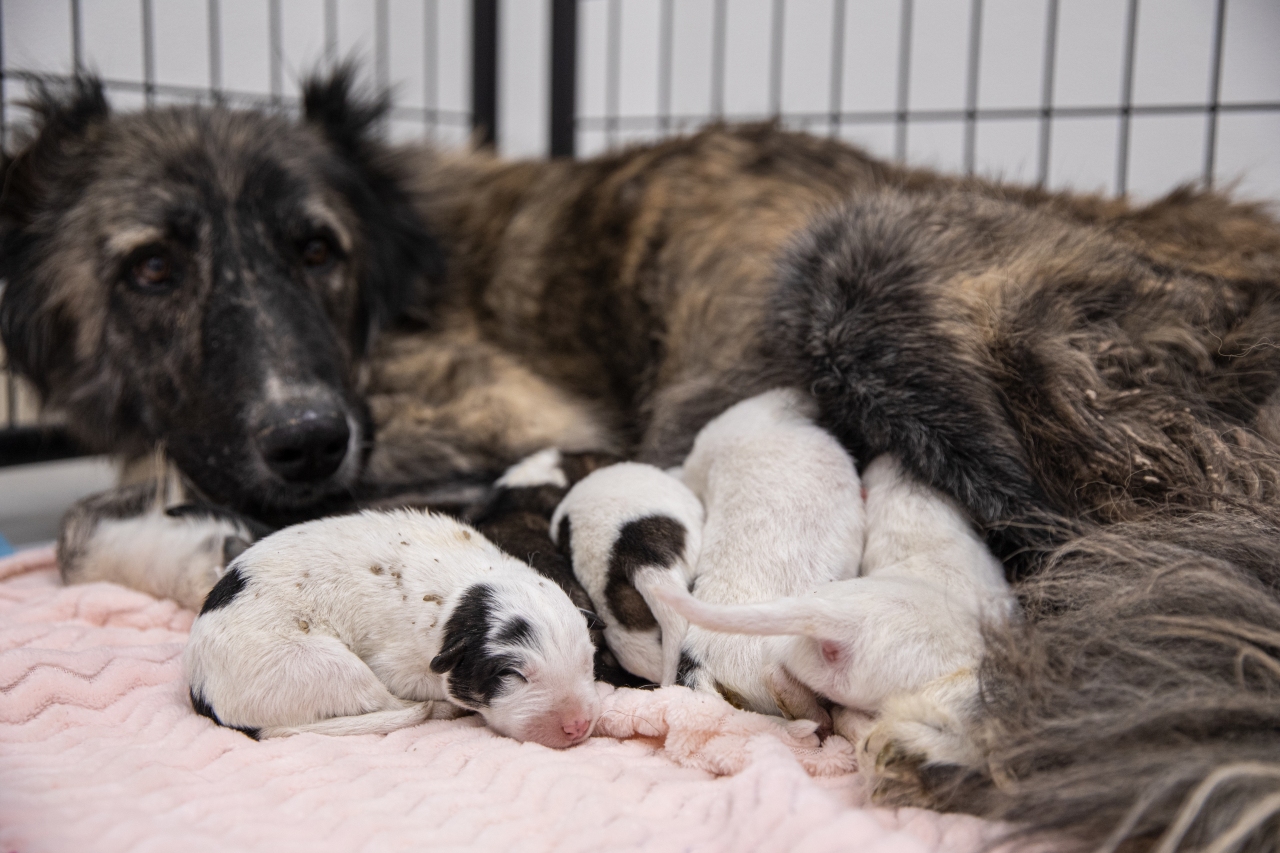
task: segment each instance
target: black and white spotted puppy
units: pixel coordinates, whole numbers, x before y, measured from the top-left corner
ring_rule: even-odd
[[[653,593],[665,585],[684,592],[692,581],[701,545],[703,509],[696,496],[677,478],[651,465],[627,462],[597,470],[576,484],[557,507],[551,521],[551,533],[560,547],[571,554],[573,571],[589,595],[596,613],[604,621],[604,640],[625,669],[664,686],[675,683],[682,645],[688,622]]]
[[[549,527],[553,512],[572,486],[593,471],[621,460],[616,456],[592,452],[563,452],[556,449],[545,449],[529,456],[510,467],[494,484],[485,500],[469,509],[464,517],[481,533],[504,551],[528,563],[541,574],[559,585],[588,617],[591,640],[596,649],[595,678],[617,686],[640,687],[651,683],[623,669],[605,642],[603,621],[597,616],[590,596],[574,574],[569,554],[551,538]]]
[[[401,510],[329,518],[287,528],[263,539],[239,556],[213,589],[193,626],[184,662],[194,708],[219,723],[263,738],[311,731],[328,734],[383,733],[425,720],[454,717],[464,709],[479,713],[494,730],[514,738],[561,749],[586,739],[600,713],[586,619],[559,587],[493,545],[469,527],[443,515]]]
[[[754,635],[788,635],[771,648],[773,679],[800,686],[845,708],[871,715],[881,712],[891,700],[918,693],[913,702],[896,701],[898,712],[935,721],[912,727],[929,742],[911,744],[925,754],[955,757],[946,733],[963,727],[936,721],[958,722],[977,693],[976,669],[983,655],[983,621],[1008,619],[1015,605],[1002,568],[955,501],[908,475],[893,455],[875,458],[861,476],[866,489],[867,531],[861,576],[825,585],[805,595],[756,604],[714,605],[677,591],[662,591],[669,604],[698,625],[720,631]]]
[[[734,405],[704,427],[683,467],[683,480],[704,505],[705,519],[693,593],[698,600],[713,604],[744,604],[809,593],[827,583],[857,576],[864,545],[865,513],[860,480],[852,460],[835,438],[814,423],[815,404],[807,394],[793,389],[775,389]],[[684,644],[678,681],[691,688],[719,692],[737,705],[757,712],[823,719],[827,716],[808,704],[801,706],[767,676],[769,638],[721,633],[694,626],[690,626]]]

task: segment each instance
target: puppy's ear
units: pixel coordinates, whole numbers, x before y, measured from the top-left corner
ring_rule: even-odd
[[[93,77],[78,77],[63,87],[39,83],[28,105],[36,115],[32,138],[15,154],[2,156],[3,182],[0,186],[0,278],[6,282],[0,307],[0,334],[13,367],[32,380],[43,394],[48,392],[50,373],[69,360],[76,327],[64,310],[45,308],[46,284],[38,276],[44,241],[51,236],[36,227],[45,210],[62,202],[63,196],[76,191],[80,170],[97,131],[110,116],[101,81]]]
[[[357,352],[366,350],[373,335],[412,307],[428,311],[444,273],[444,254],[414,204],[409,190],[411,165],[403,152],[395,152],[378,139],[378,126],[390,108],[390,94],[362,95],[355,93],[355,70],[349,62],[326,74],[315,74],[303,84],[304,121],[316,127],[338,156],[342,167],[329,173],[329,180],[346,198],[363,230],[360,264],[362,311],[350,333]]]
[[[455,668],[461,660],[466,650],[466,643],[460,640],[444,649],[434,657],[430,664],[430,669],[437,674],[443,674]]]

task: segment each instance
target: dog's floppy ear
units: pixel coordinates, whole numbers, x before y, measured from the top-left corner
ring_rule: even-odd
[[[427,308],[433,300],[435,285],[443,279],[445,256],[414,205],[410,194],[407,162],[377,138],[378,125],[390,108],[390,94],[362,95],[355,93],[355,69],[347,62],[327,74],[315,74],[303,83],[304,120],[318,129],[347,168],[329,177],[349,201],[364,233],[361,272],[362,317],[353,332],[357,351],[366,349],[372,335],[411,307]]]
[[[0,306],[0,333],[12,367],[32,380],[43,395],[49,392],[49,374],[69,360],[75,325],[64,311],[45,309],[46,284],[37,277],[42,241],[51,235],[35,233],[33,225],[47,205],[55,202],[60,194],[74,192],[75,169],[83,163],[82,154],[95,132],[111,115],[100,80],[83,75],[58,88],[40,82],[27,106],[36,114],[34,134],[17,154],[2,156],[3,181],[0,185],[0,278],[6,282]]]
[[[430,669],[437,674],[442,674],[450,671],[456,667],[461,660],[466,650],[466,641],[460,640],[444,649],[433,658],[430,664]]]

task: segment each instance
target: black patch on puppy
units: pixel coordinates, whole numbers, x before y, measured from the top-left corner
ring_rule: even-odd
[[[559,526],[557,538],[558,547],[562,554],[571,560],[572,556],[572,533],[570,516],[566,513],[561,519]]]
[[[495,636],[494,640],[505,645],[517,645],[527,647],[535,646],[533,626],[523,617],[515,617],[504,625]]]
[[[459,704],[472,709],[487,707],[504,689],[510,680],[519,676],[514,667],[520,662],[515,655],[494,652],[488,636],[495,628],[495,598],[493,588],[486,584],[476,584],[465,592],[446,623],[441,652],[430,662],[431,671],[441,674],[448,673],[447,690],[451,698]]]
[[[624,524],[613,546],[608,569],[605,595],[610,608],[621,625],[630,630],[645,630],[655,628],[657,624],[647,604],[634,586],[635,573],[645,567],[670,567],[684,552],[686,530],[680,522],[668,516],[652,515]]]
[[[231,603],[235,598],[246,586],[246,580],[241,574],[238,567],[233,567],[223,575],[210,591],[200,612],[200,616],[223,607]]]
[[[693,689],[696,685],[697,676],[701,670],[701,663],[686,650],[682,649],[678,664],[676,679],[676,683]]]
[[[219,726],[233,729],[242,733],[256,741],[260,739],[261,732],[259,728],[250,727],[228,726],[219,719],[212,707],[194,687],[189,689],[189,695],[192,706],[196,713],[210,719]]]

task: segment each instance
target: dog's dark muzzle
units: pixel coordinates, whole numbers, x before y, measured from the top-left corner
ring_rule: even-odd
[[[277,405],[265,412],[254,435],[254,443],[268,469],[289,484],[315,484],[323,481],[338,471],[348,454],[351,442],[351,430],[346,412],[334,404],[321,401],[309,401]]]

